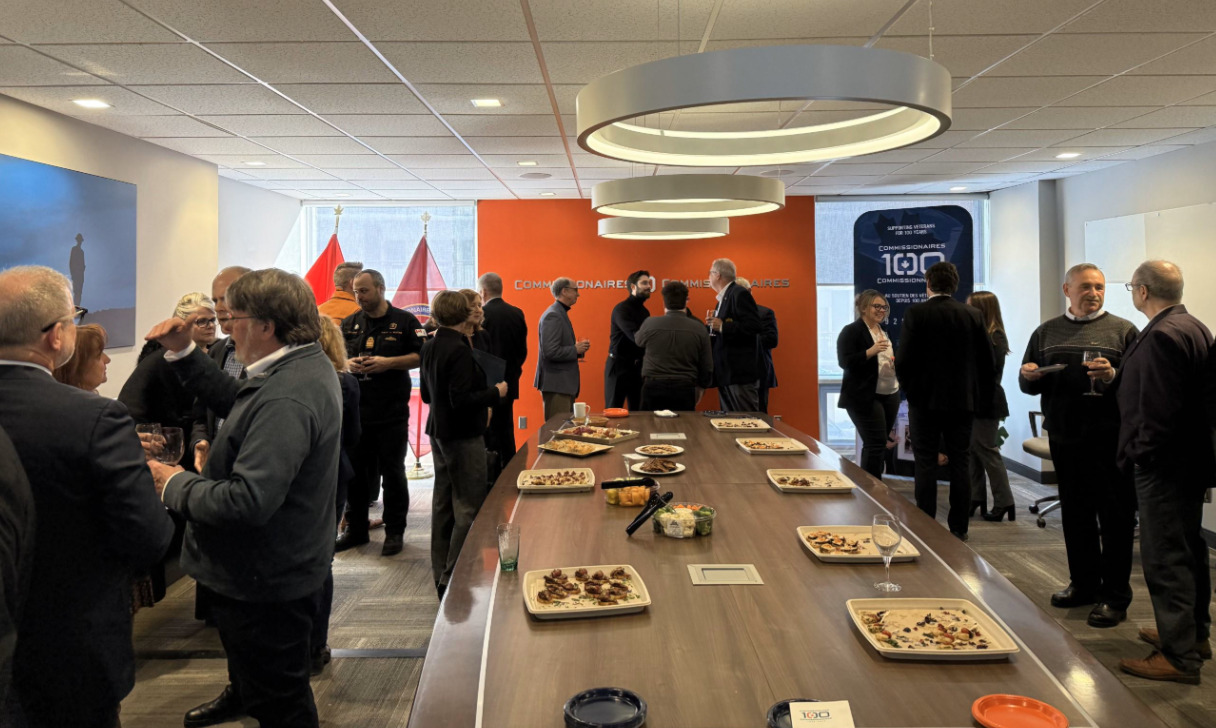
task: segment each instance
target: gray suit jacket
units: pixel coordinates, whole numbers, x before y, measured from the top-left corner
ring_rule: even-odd
[[[575,334],[566,309],[560,302],[556,301],[543,313],[538,326],[539,352],[534,386],[542,392],[552,392],[576,396],[580,390],[580,377]]]

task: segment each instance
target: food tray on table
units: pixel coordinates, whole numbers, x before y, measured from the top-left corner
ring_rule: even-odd
[[[631,430],[618,428],[578,425],[557,430],[554,434],[561,437],[602,444],[612,444],[638,437],[640,432]]]
[[[835,493],[848,492],[856,488],[856,484],[838,471],[826,470],[794,469],[768,469],[767,474],[770,482],[778,489],[784,492],[797,493]]]
[[[590,443],[577,440],[561,438],[553,438],[548,442],[539,444],[538,449],[547,452],[578,457],[586,457],[611,450],[614,446]]]
[[[593,489],[595,485],[595,479],[594,472],[589,468],[569,468],[565,469],[547,469],[525,470],[520,473],[517,479],[517,489],[526,492],[585,492]]]
[[[1021,651],[1012,637],[986,612],[966,599],[898,598],[848,599],[846,606],[850,617],[859,631],[882,656],[892,659],[942,661],[1002,659]]]
[[[736,442],[742,449],[750,454],[758,455],[765,454],[795,454],[810,451],[806,445],[794,439],[783,437],[752,437],[748,438],[736,438]]]
[[[867,563],[883,563],[882,556],[871,540],[871,527],[855,525],[823,525],[821,526],[801,526],[796,529],[802,546],[823,562]],[[911,561],[920,556],[920,552],[907,540],[903,540],[896,549],[891,562]]]
[[[631,471],[644,475],[657,476],[675,475],[685,471],[687,467],[681,463],[677,463],[671,460],[659,458],[651,458],[642,462],[631,465]]]
[[[718,431],[731,432],[758,432],[767,431],[772,428],[768,423],[760,419],[754,418],[712,418],[710,421],[711,426]]]
[[[651,457],[668,457],[681,454],[686,451],[682,446],[666,444],[649,444],[635,448],[635,453]]]
[[[527,610],[538,619],[547,620],[618,615],[639,612],[652,603],[649,593],[638,572],[630,565],[613,564],[564,567],[531,571],[523,574],[523,595]],[[601,595],[588,592],[589,587]],[[548,597],[541,596],[543,591]]]

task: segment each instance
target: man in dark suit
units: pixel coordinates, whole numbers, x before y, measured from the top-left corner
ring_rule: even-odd
[[[909,424],[914,454],[915,496],[918,508],[936,518],[937,502],[936,470],[943,440],[950,473],[950,504],[948,523],[951,532],[963,541],[967,540],[970,497],[969,450],[974,413],[981,403],[991,401],[995,374],[992,350],[980,312],[953,299],[959,280],[956,266],[947,262],[938,262],[926,271],[927,301],[910,306],[904,315],[895,370],[909,403]]]
[[[709,272],[710,286],[717,292],[718,304],[714,314],[707,319],[713,346],[715,379],[722,410],[756,412],[759,408],[757,385],[759,378],[757,358],[757,336],[762,332],[757,306],[749,290],[736,284],[736,268],[731,260],[723,258],[714,261]]]
[[[578,365],[591,345],[588,339],[577,340],[567,312],[577,301],[580,294],[573,280],[567,277],[559,277],[550,285],[555,301],[541,317],[538,328],[539,345],[537,367],[533,385],[541,392],[544,408],[544,415],[546,422],[556,415],[570,413],[581,386]]]
[[[173,536],[173,524],[161,503],[131,418],[121,403],[56,382],[50,373],[74,355],[76,310],[68,278],[46,267],[26,266],[0,272],[0,425],[10,436],[32,487],[36,510],[44,518],[35,536],[32,577],[21,621],[13,671],[14,685],[25,718],[31,726],[107,727],[117,725],[119,703],[134,686],[130,574],[159,560]]]
[[[1212,427],[1202,394],[1210,374],[1208,357],[1214,338],[1207,327],[1187,311],[1182,301],[1183,279],[1180,269],[1168,261],[1150,261],[1138,266],[1128,285],[1136,308],[1151,320],[1126,352],[1115,383],[1121,418],[1118,457],[1119,468],[1133,475],[1139,507],[1141,557],[1156,620],[1156,629],[1142,628],[1139,637],[1156,648],[1146,659],[1121,659],[1122,671],[1149,679],[1199,684],[1203,657],[1211,658],[1209,607],[1212,593],[1207,546],[1202,536],[1201,520],[1205,490],[1213,486],[1216,460],[1213,455]]]
[[[490,443],[500,455],[500,466],[505,466],[517,450],[515,442],[515,421],[513,406],[519,395],[519,382],[528,353],[526,320],[524,311],[502,300],[503,286],[501,277],[493,272],[483,274],[477,283],[483,300],[484,325],[490,336],[490,352],[506,361],[505,380],[508,386],[508,393],[493,409],[489,427],[491,432]]]
[[[768,414],[769,390],[778,386],[771,352],[778,346],[779,338],[776,318],[773,310],[757,303],[757,310],[762,330],[757,337],[757,368],[759,376],[757,383],[757,391],[758,411]],[[738,276],[735,282],[751,291],[752,287],[747,279]]]
[[[614,306],[611,316],[609,352],[606,360],[604,378],[605,406],[611,408],[628,407],[631,411],[640,409],[642,378],[641,374],[644,351],[634,340],[637,331],[650,315],[645,303],[652,293],[653,281],[648,271],[640,270],[632,273],[626,280],[629,297]]]
[[[10,704],[13,659],[18,636],[18,627],[29,583],[33,561],[33,544],[35,521],[34,499],[25,472],[18,455],[6,433],[0,427],[0,726],[15,722],[16,699]]]

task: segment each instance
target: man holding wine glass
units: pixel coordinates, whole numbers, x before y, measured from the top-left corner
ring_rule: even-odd
[[[1095,605],[1087,618],[1089,626],[1112,627],[1124,620],[1132,595],[1130,577],[1132,562],[1135,502],[1131,480],[1115,466],[1120,417],[1115,397],[1106,392],[1126,351],[1138,334],[1135,325],[1103,310],[1106,278],[1096,265],[1082,262],[1068,270],[1062,289],[1069,305],[1064,315],[1047,320],[1034,331],[1027,346],[1018,380],[1023,393],[1042,396],[1041,408],[1059,488],[1061,515],[1071,583],[1051,596],[1051,605],[1060,608]]]

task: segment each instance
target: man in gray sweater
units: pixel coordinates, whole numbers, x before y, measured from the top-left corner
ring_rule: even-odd
[[[664,316],[647,318],[634,336],[636,345],[645,349],[641,373],[643,378],[641,410],[667,409],[685,411],[693,411],[704,390],[712,384],[713,358],[710,340],[705,326],[696,319],[689,317],[687,311],[688,287],[679,281],[670,281],[663,286],[662,293],[666,310]]]
[[[246,380],[232,379],[189,340],[190,321],[173,318],[156,326],[147,337],[161,341],[182,383],[224,419],[200,475],[150,462],[167,506],[188,520],[181,560],[187,572],[213,592],[211,610],[228,657],[230,684],[217,699],[188,711],[183,722],[187,728],[225,722],[247,713],[264,726],[316,727],[319,722],[309,682],[311,630],[318,590],[323,588],[333,554],[336,491],[342,415],[340,387],[329,360],[319,346],[320,318],[311,291],[301,278],[275,268],[249,273],[231,285],[227,294],[236,356],[245,366]]]

